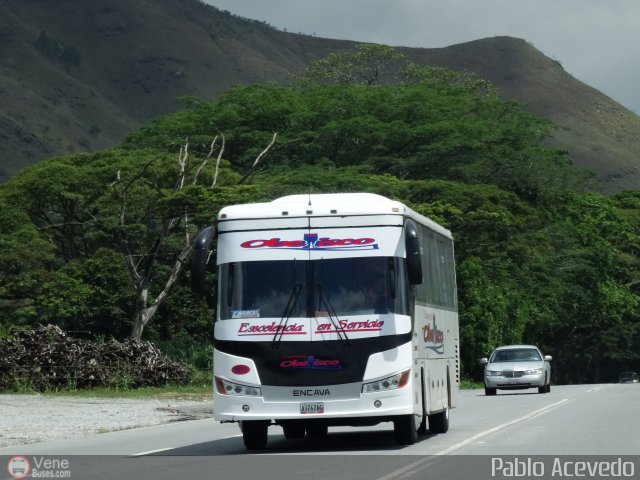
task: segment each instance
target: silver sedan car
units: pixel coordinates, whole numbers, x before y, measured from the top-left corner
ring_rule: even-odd
[[[481,363],[485,365],[484,377],[485,395],[495,395],[498,389],[504,390],[538,388],[539,393],[550,393],[550,384],[551,368],[549,363],[552,359],[550,355],[544,356],[536,346],[530,345],[511,345],[495,348],[489,359],[485,358],[481,359]]]

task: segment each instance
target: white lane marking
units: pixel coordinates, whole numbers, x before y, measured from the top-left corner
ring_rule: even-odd
[[[565,398],[557,402],[510,421],[487,430],[479,433],[469,438],[435,454],[436,455],[447,455],[454,451],[459,449],[481,438],[506,428],[512,425],[538,416],[547,413],[553,409],[559,407],[570,400]]]
[[[439,461],[442,457],[478,439],[514,424],[543,414],[569,401],[567,398],[542,408],[524,416],[477,434],[470,438],[435,454],[431,454],[425,459],[418,460],[406,466],[379,478],[376,480],[399,480],[413,474],[427,465]]]
[[[591,393],[599,391],[603,389],[604,387],[605,386],[601,386],[593,388],[592,388],[588,390],[587,389],[587,393]]]
[[[129,457],[138,457],[166,451],[171,450],[178,448],[182,448],[180,447],[167,447],[165,448],[161,448],[159,449],[142,452],[131,454],[127,456]],[[235,434],[237,435],[233,435],[216,439],[217,440],[222,440],[234,438],[238,437],[242,437],[242,434]]]
[[[135,453],[128,456],[130,457],[138,457],[148,455],[165,451],[171,450],[174,448],[172,447],[166,447],[168,448],[164,448],[153,450],[143,452]]]

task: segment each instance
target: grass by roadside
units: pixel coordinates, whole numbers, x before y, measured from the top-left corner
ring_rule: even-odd
[[[212,399],[213,392],[212,385],[212,377],[210,371],[195,372],[191,383],[187,385],[168,385],[160,387],[126,387],[120,388],[116,386],[112,387],[78,388],[68,387],[46,390],[42,392],[36,390],[27,382],[16,383],[13,389],[1,390],[0,394],[19,394],[30,395],[35,394],[47,396],[60,396],[84,398],[116,398],[149,399],[153,398],[162,399],[197,401],[204,401]]]
[[[464,390],[473,389],[483,389],[485,385],[481,382],[477,382],[472,380],[464,379],[460,381],[460,388]]]
[[[48,391],[41,394],[43,395],[77,397],[113,398],[149,399],[153,398],[179,400],[200,401],[204,401],[212,399],[213,394],[211,385],[169,386],[163,387],[145,387],[134,389],[111,389],[107,388],[85,389],[70,390]]]
[[[135,387],[126,381],[118,382],[108,386],[89,388],[77,388],[72,381],[66,385],[55,388],[50,388],[43,391],[36,388],[35,383],[28,378],[14,378],[11,388],[0,390],[0,394],[13,394],[78,397],[107,398],[126,398],[141,399],[158,398],[180,400],[209,400],[212,396],[212,369],[197,369],[191,366],[191,381],[185,385],[178,385],[170,384],[163,386]]]
[[[161,399],[181,400],[192,401],[206,401],[212,399],[213,394],[211,385],[181,386],[174,386],[170,385],[165,387],[146,387],[134,389],[118,389],[106,388],[84,389],[70,389],[50,390],[43,392],[37,392],[33,390],[26,389],[18,391],[9,391],[11,390],[0,391],[0,397],[2,394],[21,395],[29,395],[58,396],[81,398],[115,398],[148,399],[154,398]]]

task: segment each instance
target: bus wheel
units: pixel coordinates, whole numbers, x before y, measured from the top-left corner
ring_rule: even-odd
[[[282,427],[283,429],[284,435],[286,439],[299,439],[304,438],[305,432],[305,425],[300,422],[289,422],[287,423],[283,423]]]
[[[413,445],[417,440],[417,430],[415,418],[413,414],[396,417],[394,421],[394,434],[397,443],[401,445]]]
[[[243,421],[241,424],[241,428],[243,436],[243,440],[246,448],[250,450],[261,450],[265,448],[267,443],[267,434],[269,423],[268,421]]]
[[[449,409],[447,408],[443,411],[439,412],[435,414],[429,415],[429,431],[436,434],[445,433],[449,430]]]
[[[306,428],[307,436],[311,439],[318,439],[326,437],[328,433],[328,425],[320,423],[310,423]]]

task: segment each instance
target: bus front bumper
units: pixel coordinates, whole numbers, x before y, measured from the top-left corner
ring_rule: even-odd
[[[276,387],[262,386],[262,396],[242,396],[224,395],[214,392],[214,418],[221,421],[280,420],[343,419],[372,417],[390,417],[414,413],[410,384],[400,389],[367,393],[361,393],[362,383],[357,384],[303,387]]]

